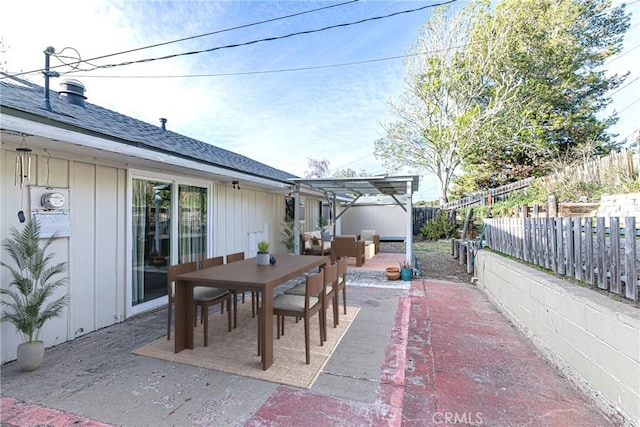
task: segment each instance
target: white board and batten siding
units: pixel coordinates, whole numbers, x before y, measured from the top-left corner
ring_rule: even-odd
[[[79,160],[42,155],[33,155],[31,186],[69,188],[70,236],[55,239],[49,249],[54,255],[53,262],[68,262],[68,283],[66,289],[58,289],[57,297],[68,292],[70,298],[62,316],[48,321],[41,332],[40,339],[49,347],[123,320],[125,316],[125,270],[124,266],[125,246],[125,169],[114,166],[105,166]],[[2,239],[9,237],[9,228],[13,226],[20,229],[17,212],[22,209],[27,215],[29,211],[29,186],[24,186],[24,200],[19,188],[14,185],[14,174],[15,153],[11,150],[2,150],[2,184],[1,191],[3,203],[1,207],[2,225]],[[12,324],[2,322],[2,363],[15,359],[15,350],[21,339]],[[3,285],[11,280],[7,269],[3,268],[1,274]],[[3,251],[2,260],[6,263],[12,262]]]
[[[60,289],[58,296],[68,292],[70,300],[61,317],[47,321],[40,337],[48,348],[96,330],[125,320],[130,311],[127,301],[129,280],[130,250],[126,248],[130,231],[127,195],[129,182],[134,173],[123,164],[111,164],[88,158],[51,153],[50,157],[43,152],[34,151],[30,186],[68,188],[69,200],[70,236],[56,239],[49,248],[55,254],[53,262],[69,262],[68,283],[66,289]],[[283,194],[256,189],[244,184],[239,191],[224,184],[208,185],[213,191],[209,204],[210,222],[210,255],[214,256],[243,251],[249,256],[250,233],[264,230],[263,224],[268,222],[267,232],[272,252],[286,252],[286,248],[280,244],[280,227],[285,211]],[[10,225],[20,228],[17,211],[29,212],[29,186],[21,191],[14,183],[15,150],[3,147],[0,153],[0,239],[8,238]],[[17,346],[23,341],[11,323],[1,322],[1,348],[2,364],[15,359]],[[11,281],[7,268],[1,268],[0,277],[3,287]],[[7,264],[12,262],[2,250],[1,260]]]
[[[252,189],[247,186],[237,190],[225,184],[215,185],[213,205],[213,229],[211,235],[213,242],[213,256],[219,256],[243,251],[246,257],[251,257],[250,242],[255,233],[260,233],[260,240],[267,240],[270,244],[270,252],[275,253],[287,253],[286,247],[280,243],[280,229],[279,224],[283,221],[285,208],[283,195]],[[263,236],[264,223],[270,224],[266,227],[267,235]]]

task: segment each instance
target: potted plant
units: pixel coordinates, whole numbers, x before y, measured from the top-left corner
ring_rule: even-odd
[[[283,229],[281,233],[281,243],[285,245],[289,253],[293,253],[294,245],[294,238],[295,234],[294,229],[294,220],[287,216],[284,221],[283,225]]]
[[[399,267],[387,267],[385,271],[386,271],[386,276],[388,280],[396,280],[400,279],[401,275]]]
[[[402,280],[406,281],[410,281],[412,278],[413,272],[412,265],[410,260],[405,260],[400,262],[399,261],[400,269],[400,276]]]
[[[259,241],[257,245],[258,246],[257,259],[257,264],[260,265],[269,265],[270,263],[269,244],[267,241]]]
[[[0,295],[9,297],[0,301],[5,308],[0,319],[12,323],[23,337],[24,341],[17,349],[17,362],[22,370],[29,371],[38,369],[44,357],[44,344],[39,338],[40,330],[48,319],[59,317],[68,301],[68,294],[51,301],[50,299],[58,287],[64,286],[67,282],[66,276],[55,279],[53,277],[67,272],[67,262],[51,265],[52,254],[47,251],[54,238],[44,240],[41,246],[40,226],[37,220],[29,220],[21,233],[13,226],[10,231],[11,237],[3,240],[2,246],[14,262],[15,266],[0,262],[1,265],[10,271],[12,279],[8,286],[0,289]]]

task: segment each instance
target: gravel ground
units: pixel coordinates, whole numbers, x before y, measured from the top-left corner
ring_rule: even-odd
[[[466,272],[466,268],[459,264],[458,260],[448,253],[434,252],[414,252],[414,255],[420,260],[421,270],[426,279],[433,280],[439,280],[463,283],[470,283],[472,276]],[[381,242],[380,251],[388,253],[405,253],[405,248],[404,242]]]

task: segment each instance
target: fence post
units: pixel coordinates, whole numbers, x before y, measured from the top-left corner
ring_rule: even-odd
[[[547,204],[547,208],[548,216],[554,218],[558,216],[557,209],[557,203],[556,196],[551,194],[548,198]]]
[[[470,234],[470,224],[473,213],[473,209],[472,207],[468,207],[463,227],[462,238],[463,241],[469,240]]]

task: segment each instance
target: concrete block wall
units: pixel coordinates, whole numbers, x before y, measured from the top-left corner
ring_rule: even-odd
[[[640,309],[625,303],[614,300],[597,292],[568,282],[486,250],[480,250],[475,257],[475,269],[478,285],[501,311],[521,329],[544,354],[552,361],[577,385],[590,395],[605,412],[623,419],[625,425],[637,426],[640,419]]]
[[[640,217],[640,193],[626,193],[628,194],[606,195],[602,195],[600,206],[597,213],[598,216],[609,217],[616,216],[620,217],[631,216]]]

